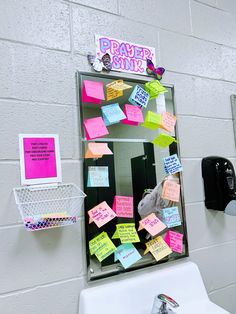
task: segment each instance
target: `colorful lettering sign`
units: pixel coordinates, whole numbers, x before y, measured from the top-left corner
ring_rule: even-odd
[[[133,197],[129,196],[115,196],[112,208],[114,212],[116,212],[117,217],[129,218],[133,218]]]
[[[146,217],[139,222],[139,227],[138,231],[143,230],[141,229],[145,229],[153,236],[154,236],[166,229],[166,225],[159,219],[158,219],[154,213],[152,213]]]
[[[155,48],[141,45],[121,40],[99,35],[95,35],[96,52],[96,56],[100,58],[107,53],[111,56],[112,70],[116,71],[132,73],[146,75],[146,60],[150,59],[155,63]]]
[[[84,125],[86,140],[96,139],[97,138],[102,137],[110,133],[108,131],[102,117],[94,117],[96,118],[85,119],[84,121]]]
[[[118,238],[118,236],[119,236],[121,243],[131,243],[140,242],[140,241],[139,237],[135,228],[135,223],[124,223],[120,224],[117,224],[116,227],[116,231],[113,236],[112,238]]]
[[[116,217],[116,215],[114,211],[110,208],[108,204],[105,201],[101,203],[88,211],[89,219],[89,223],[90,223],[94,222],[99,228],[101,227]]]
[[[119,260],[123,267],[126,269],[135,263],[142,258],[138,251],[137,250],[132,243],[124,243],[126,244],[121,244],[117,249],[114,254],[115,258],[114,259],[115,261]]]
[[[166,199],[170,200],[174,202],[179,202],[180,192],[180,184],[179,184],[172,180],[168,180],[164,181],[161,197],[164,199]]]
[[[157,262],[158,261],[162,259],[172,253],[172,251],[171,249],[161,236],[159,236],[156,238],[151,240],[146,243],[146,249],[144,253],[144,255],[148,253],[149,252],[153,255]]]
[[[105,258],[106,258],[112,254],[116,251],[116,248],[112,241],[110,239],[106,232],[103,232],[91,240],[89,242],[89,246],[90,254],[92,255],[96,254],[95,255],[101,263]]]
[[[133,90],[129,98],[129,102],[132,104],[137,106],[146,108],[148,104],[149,99],[149,95],[143,88],[138,85],[136,85]]]
[[[183,234],[176,232],[170,230],[170,231],[167,232],[164,239],[167,244],[169,245],[173,252],[176,252],[181,254],[183,251]]]
[[[85,80],[83,81],[82,94],[82,102],[92,103],[97,104],[101,104],[103,99],[105,99],[104,95],[103,86],[103,82],[100,82]]]
[[[104,106],[101,107],[103,119],[104,121],[106,126],[113,125],[111,124],[119,123],[121,120],[126,118],[125,114],[123,112],[120,107],[118,103],[114,103],[116,104],[112,104]]]
[[[143,118],[142,109],[137,106],[126,104],[124,106],[124,112],[126,116],[126,119],[122,120],[121,123],[123,124],[127,124],[131,125],[138,126],[138,124],[144,121]]]
[[[163,158],[164,167],[166,174],[173,174],[182,171],[183,169],[178,157],[177,154],[174,154],[167,157]]]
[[[164,223],[166,224],[168,228],[176,227],[181,225],[181,219],[179,213],[178,207],[171,207],[167,208],[163,208],[162,211],[162,215]]]
[[[109,187],[109,177],[108,166],[89,166],[88,168],[88,172],[87,187]]]

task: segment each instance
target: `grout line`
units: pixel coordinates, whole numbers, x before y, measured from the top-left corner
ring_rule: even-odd
[[[193,253],[208,249],[213,248],[215,248],[223,246],[230,244],[232,244],[236,243],[236,238],[235,240],[227,241],[215,244],[214,244],[207,246],[206,246],[199,248],[191,250],[190,249],[190,253]]]
[[[54,102],[56,103],[50,102],[49,102],[38,100],[39,101],[35,100],[36,101],[25,99],[20,99],[12,97],[0,97],[0,101],[12,102],[12,101],[16,102],[27,103],[34,105],[42,105],[63,106],[76,106],[76,104],[68,103],[60,103]]]
[[[189,9],[190,19],[190,23],[191,35],[193,35],[193,28],[192,13],[191,0],[189,0]]]
[[[221,120],[229,122],[229,121],[232,122],[232,118],[226,118],[216,117],[210,116],[206,116],[195,114],[180,114],[182,113],[176,115],[179,117],[192,117],[197,118],[208,119],[217,120]]]
[[[201,1],[202,0],[193,0],[196,2],[204,6],[206,6],[217,10],[226,12],[226,11],[218,7],[217,8],[217,3],[215,6]]]
[[[217,288],[213,290],[208,291],[208,294],[211,295],[212,295],[216,292],[227,289],[232,287],[236,287],[236,283],[231,283],[233,284],[229,284],[225,286],[218,288]]]

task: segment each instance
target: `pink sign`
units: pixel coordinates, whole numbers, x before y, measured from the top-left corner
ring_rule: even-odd
[[[86,140],[89,140],[101,137],[106,135],[109,134],[108,129],[107,129],[103,120],[102,117],[94,117],[96,118],[92,118],[84,120],[84,126],[86,138]]]
[[[124,106],[124,112],[126,116],[126,119],[122,120],[121,119],[121,123],[126,124],[137,126],[138,126],[139,122],[143,122],[144,121],[142,112],[141,108],[140,108],[137,106],[126,104]]]
[[[139,223],[139,228],[138,230],[146,229],[153,237],[162,231],[167,228],[165,224],[160,220],[158,219],[154,213],[153,213],[142,219]]]
[[[107,53],[110,55],[112,64],[112,70],[116,71],[132,73],[146,75],[146,60],[151,59],[154,63],[156,62],[155,57],[155,48],[136,44],[129,42],[108,37],[107,36],[95,35],[96,55],[98,58],[102,58],[103,55]]]
[[[172,250],[173,251],[178,253],[182,253],[183,251],[183,234],[176,232],[172,231],[168,231],[166,234],[165,239],[164,237],[165,242],[169,245]]]
[[[112,208],[115,213],[116,211],[117,217],[132,218],[133,218],[133,197],[123,196],[115,196]]]
[[[103,99],[105,99],[103,87],[103,82],[99,82],[93,81],[85,80],[83,81],[82,96],[82,102],[87,102],[97,104],[101,104]]]
[[[99,228],[106,224],[107,223],[111,220],[116,217],[116,214],[114,212],[105,201],[88,211],[89,219],[89,223],[90,223],[94,222]]]

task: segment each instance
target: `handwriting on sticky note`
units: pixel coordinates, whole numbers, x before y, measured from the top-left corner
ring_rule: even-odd
[[[166,180],[163,185],[162,193],[161,196],[162,198],[170,200],[174,202],[179,202],[180,192],[180,184],[179,184],[172,180]]]
[[[179,213],[178,207],[174,206],[176,207],[163,208],[162,211],[162,215],[164,223],[166,224],[168,228],[176,227],[181,225],[181,219]]]
[[[116,225],[117,231],[119,235],[119,237],[121,241],[121,243],[131,243],[140,242],[140,241],[139,237],[135,228],[135,224],[133,223],[121,223],[123,224],[118,224]]]
[[[113,153],[109,148],[107,143],[88,143],[88,147],[85,156],[85,158],[100,158],[104,155],[112,155]]]
[[[117,249],[114,254],[115,256],[115,261],[118,259],[124,268],[126,269],[141,259],[141,256],[137,250],[132,243],[126,243],[121,245],[117,248]]]
[[[116,248],[112,241],[110,239],[106,232],[103,232],[91,240],[89,242],[89,247],[90,253],[92,256],[94,253],[100,262],[102,261],[110,255],[115,252]]]
[[[132,86],[127,84],[125,84],[123,80],[116,80],[106,85],[107,86],[112,88],[117,91],[124,91],[124,90],[132,88]]]
[[[123,96],[123,91],[121,90],[116,90],[111,87],[107,87],[106,92],[106,100],[109,101],[117,98]]]
[[[171,136],[167,134],[162,133],[152,141],[152,143],[161,147],[161,148],[165,148],[167,147],[174,142],[177,142],[174,137]]]
[[[147,242],[146,245],[147,248],[145,252],[143,253],[145,254],[149,252],[153,255],[157,262],[158,261],[162,259],[172,253],[172,251],[171,249],[163,239],[161,236],[158,236],[158,237]]]
[[[160,82],[156,80],[155,80],[145,83],[145,90],[149,93],[150,97],[150,99],[155,99],[153,98],[159,97],[157,96],[161,93],[168,92],[166,88],[163,86],[162,86]]]
[[[112,208],[116,213],[117,215],[117,217],[129,218],[133,218],[133,197],[129,196],[115,196]]]
[[[159,115],[151,111],[147,111],[144,122],[142,125],[142,126],[150,129],[153,130],[157,129],[160,125],[161,121],[161,115]]]
[[[169,132],[173,132],[174,130],[174,129],[176,122],[176,117],[168,112],[163,112],[161,115],[161,126],[159,126]]]
[[[172,250],[173,251],[181,254],[183,251],[183,234],[179,233],[180,232],[168,231],[164,239],[167,244],[169,245]]]
[[[88,211],[88,212],[90,223],[93,222],[100,228],[101,227],[116,217],[116,215],[114,211],[110,208],[108,204],[105,201],[101,203]]]
[[[112,104],[104,106],[101,107],[103,119],[104,119],[105,125],[109,125],[120,122],[121,120],[126,118],[125,114],[124,113],[121,109],[118,103],[114,103],[116,104]]]
[[[152,213],[140,221],[139,224],[140,225],[139,230],[143,229],[143,228],[147,230],[152,236],[154,236],[161,232],[165,229],[166,229],[166,225],[159,219],[158,219],[154,213]]]
[[[108,167],[106,166],[89,166],[88,168],[88,172],[87,187],[109,187],[109,178]]]
[[[92,118],[84,120],[84,125],[86,137],[87,140],[89,140],[101,137],[106,135],[109,134],[109,133],[103,120],[102,117],[94,117],[96,118]]]
[[[83,81],[82,96],[82,102],[87,102],[97,104],[101,104],[102,100],[106,99],[105,98],[104,95],[103,86],[103,82],[99,82],[93,81],[85,80]]]
[[[142,109],[137,106],[126,104],[124,106],[124,112],[126,116],[126,119],[130,122],[137,122],[137,123],[145,121],[143,119]]]
[[[166,174],[173,174],[182,171],[183,169],[178,157],[177,154],[172,155],[168,156],[164,158],[163,157],[164,167]]]
[[[129,102],[132,104],[137,106],[146,108],[149,100],[149,95],[143,88],[138,85],[136,85],[132,93],[129,98]]]

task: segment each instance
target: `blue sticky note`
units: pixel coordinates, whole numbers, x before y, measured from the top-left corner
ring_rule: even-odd
[[[88,168],[88,172],[87,187],[109,187],[109,176],[108,167],[106,166],[89,166]]]
[[[137,106],[146,108],[148,104],[149,98],[150,97],[148,93],[141,87],[138,85],[136,85],[131,94],[129,98],[129,102],[132,104]]]
[[[167,157],[163,158],[164,167],[166,174],[173,174],[182,171],[183,169],[178,157],[177,154],[175,154]]]
[[[163,208],[162,210],[163,222],[168,226],[166,227],[170,228],[182,225],[181,224],[181,219],[179,213],[178,207],[171,207],[167,208]]]
[[[133,264],[137,262],[138,260],[142,258],[138,251],[137,250],[132,243],[126,243],[121,245],[120,245],[115,252],[115,261],[119,260],[122,265],[125,269],[129,267]]]
[[[101,107],[103,119],[106,126],[113,125],[111,124],[119,123],[121,120],[126,119],[126,115],[124,113],[121,109],[118,103],[114,103],[116,104],[112,104],[104,106]]]

